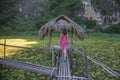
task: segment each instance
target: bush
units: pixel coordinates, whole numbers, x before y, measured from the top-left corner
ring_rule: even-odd
[[[14,33],[14,30],[10,27],[6,26],[2,26],[0,30],[0,36],[3,35],[11,35],[13,31]]]
[[[36,29],[34,27],[30,26],[16,26],[14,30],[17,32],[23,32],[32,31],[36,31]]]
[[[96,20],[88,20],[85,22],[86,28],[91,29],[95,27],[96,25]]]
[[[108,33],[113,33],[120,34],[120,23],[118,24],[116,24],[109,27],[106,31]]]
[[[87,20],[84,22],[86,26],[85,28],[88,33],[101,32],[103,31],[102,27],[98,24],[97,25],[96,20]]]
[[[103,32],[103,30],[101,26],[102,25],[97,24],[96,27],[97,32]]]

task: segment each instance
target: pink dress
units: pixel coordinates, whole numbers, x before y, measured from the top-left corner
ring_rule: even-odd
[[[68,39],[67,35],[63,35],[62,33],[60,43],[60,47],[63,49],[67,49],[68,47]]]

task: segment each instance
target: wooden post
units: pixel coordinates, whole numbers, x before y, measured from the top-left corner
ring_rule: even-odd
[[[71,48],[73,45],[73,34],[71,32]]]
[[[0,65],[0,70],[4,69],[3,68],[3,65],[1,63]],[[0,79],[2,79],[3,75],[2,77],[2,72],[0,75]]]
[[[55,59],[54,48],[52,50],[52,65],[55,66]]]
[[[52,31],[49,31],[49,41],[50,39],[49,44],[49,48],[51,45],[52,35]]]
[[[49,49],[48,51],[50,39],[49,36],[49,30],[48,33],[46,36],[47,36],[46,43],[46,51],[45,49],[46,61],[48,58]]]
[[[86,76],[88,79],[88,61],[86,53],[86,47],[84,47],[84,51],[85,63],[85,70]]]
[[[6,56],[6,38],[4,38],[4,59]]]
[[[47,80],[51,80],[51,77],[49,76],[47,76]]]
[[[1,65],[0,63],[0,69],[4,68],[3,67],[2,63]]]

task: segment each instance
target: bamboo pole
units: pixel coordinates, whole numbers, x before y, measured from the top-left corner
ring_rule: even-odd
[[[4,58],[6,58],[6,38],[4,38]]]

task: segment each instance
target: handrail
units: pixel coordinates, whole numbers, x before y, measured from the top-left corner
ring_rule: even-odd
[[[2,64],[8,66],[13,67],[17,69],[25,70],[26,71],[30,71],[36,73],[47,75],[51,76],[51,75],[55,76],[54,72],[56,71],[56,68],[54,67],[43,66],[39,65],[26,62],[16,61],[17,60],[6,59],[0,58],[0,64]]]
[[[17,46],[4,44],[0,44],[0,45],[5,46],[12,47],[21,48],[30,49],[30,47],[29,47]]]
[[[5,51],[6,47],[8,47],[21,48],[25,49],[29,49],[42,50],[51,50],[51,48],[48,48],[44,47],[46,48],[42,47],[44,48],[38,47],[29,47],[17,46],[13,45],[3,44],[0,43],[0,46],[4,46],[4,59],[6,54],[6,49]]]
[[[5,46],[18,48],[31,49],[35,49],[46,50],[46,49],[51,50],[51,48],[48,48],[44,47],[46,48],[42,47],[44,48],[38,47],[29,47],[17,46],[12,45],[2,44],[0,42],[0,45]]]
[[[86,58],[94,63],[99,65],[100,66],[109,73],[114,76],[118,78],[120,78],[120,74],[117,72],[113,70],[112,69],[101,62],[97,60],[90,57],[79,50],[74,48],[73,49],[78,52],[83,56],[86,56]]]

